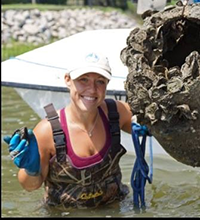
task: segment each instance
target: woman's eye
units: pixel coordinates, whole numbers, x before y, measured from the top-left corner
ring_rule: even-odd
[[[86,78],[80,78],[79,81],[86,82],[89,80]]]
[[[98,80],[97,83],[101,84],[99,85],[104,85],[106,82],[103,80]]]

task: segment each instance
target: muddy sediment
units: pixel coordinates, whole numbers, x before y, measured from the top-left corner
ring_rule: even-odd
[[[131,107],[132,113],[137,116],[138,123],[146,125],[152,134],[169,154],[179,162],[195,167],[200,167],[200,4],[187,5],[185,6],[179,2],[176,6],[170,6],[162,11],[154,13],[150,11],[143,14],[144,22],[141,28],[137,27],[133,29],[127,39],[127,47],[121,51],[121,60],[128,68],[129,73],[125,84],[125,88],[127,92],[128,102]]]

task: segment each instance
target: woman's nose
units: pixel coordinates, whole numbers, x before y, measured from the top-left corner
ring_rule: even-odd
[[[97,85],[96,87],[96,83],[93,79],[90,84],[90,87],[91,91],[96,91]]]

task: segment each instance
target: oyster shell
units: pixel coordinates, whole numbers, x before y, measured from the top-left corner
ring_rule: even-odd
[[[129,73],[125,85],[125,90],[127,91],[128,101],[133,114],[137,116],[138,123],[146,125],[152,134],[166,151],[179,162],[195,167],[200,167],[200,3],[189,5],[178,4],[175,6],[166,8],[162,11],[154,13],[149,13],[143,16],[144,22],[141,28],[137,27],[131,31],[127,39],[127,46],[121,52],[121,60],[128,68]]]

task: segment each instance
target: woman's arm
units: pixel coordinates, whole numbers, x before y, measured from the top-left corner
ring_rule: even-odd
[[[39,175],[35,176],[29,176],[25,170],[26,169],[20,169],[18,175],[18,179],[23,188],[27,190],[28,191],[32,191],[37,189],[41,187],[47,176],[49,169],[49,161],[51,157],[51,156],[55,154],[55,150],[53,141],[52,132],[50,125],[50,123],[45,119],[40,122],[36,126],[33,131],[36,138],[39,152],[40,156],[40,171]]]
[[[120,117],[120,128],[124,131],[128,133],[131,133],[131,120],[133,115],[132,114],[130,107],[127,102],[117,100],[116,102],[118,110]]]

